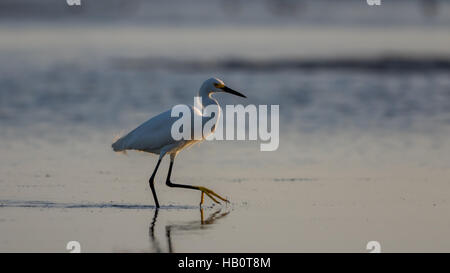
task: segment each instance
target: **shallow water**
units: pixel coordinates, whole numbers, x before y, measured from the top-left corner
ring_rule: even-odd
[[[67,241],[80,241],[82,252],[212,252],[350,252],[367,252],[366,243],[375,240],[381,243],[382,251],[449,251],[450,165],[450,101],[448,4],[441,2],[442,7],[434,19],[424,18],[414,4],[389,7],[392,12],[379,17],[361,7],[359,15],[349,16],[345,4],[323,22],[315,20],[324,6],[306,0],[308,15],[299,19],[272,14],[271,20],[264,20],[247,8],[234,21],[223,17],[211,26],[204,27],[194,8],[185,14],[182,27],[162,19],[169,9],[163,5],[161,19],[117,22],[113,13],[98,20],[87,12],[82,23],[72,17],[67,20],[36,16],[34,22],[2,18],[0,54],[0,252],[66,252]],[[175,183],[203,185],[230,199],[230,205],[215,205],[209,199],[203,209],[199,208],[200,192],[168,188],[164,183],[169,162],[164,161],[156,178],[156,187],[162,208],[155,209],[147,181],[156,163],[157,156],[134,152],[125,155],[112,152],[110,145],[115,136],[130,130],[150,117],[178,103],[191,104],[201,82],[211,76],[218,76],[231,86],[247,95],[248,100],[222,95],[216,96],[222,104],[280,104],[280,146],[276,152],[260,152],[259,141],[219,141],[202,143],[180,153],[175,163],[173,177]],[[401,7],[402,20],[393,15]],[[210,39],[220,32],[222,39]]]

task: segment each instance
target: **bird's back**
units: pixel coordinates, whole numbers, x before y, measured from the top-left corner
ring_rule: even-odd
[[[172,124],[179,118],[175,117],[171,117],[171,110],[168,110],[148,120],[135,129],[112,144],[114,151],[134,150],[147,151],[145,152],[158,153],[165,146],[178,142],[172,138],[171,131]]]

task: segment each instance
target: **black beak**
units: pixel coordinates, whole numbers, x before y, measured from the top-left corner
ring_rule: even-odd
[[[246,96],[232,89],[227,87],[228,86],[223,86],[225,87],[221,88],[223,91],[234,95],[242,97],[247,98]]]

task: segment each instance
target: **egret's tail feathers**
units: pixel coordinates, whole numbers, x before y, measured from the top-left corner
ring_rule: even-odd
[[[119,135],[115,137],[113,141],[112,147],[115,152],[124,152],[122,153],[126,154],[126,148],[124,144],[124,138]]]

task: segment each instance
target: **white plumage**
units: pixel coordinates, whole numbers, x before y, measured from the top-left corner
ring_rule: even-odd
[[[163,151],[167,152],[167,147],[175,145],[179,142],[185,142],[183,141],[175,141],[171,135],[171,130],[173,123],[179,118],[175,117],[171,117],[171,110],[168,110],[152,118],[142,124],[124,136],[119,139],[114,143],[112,145],[114,151],[135,150],[143,151],[156,154],[160,154]]]

